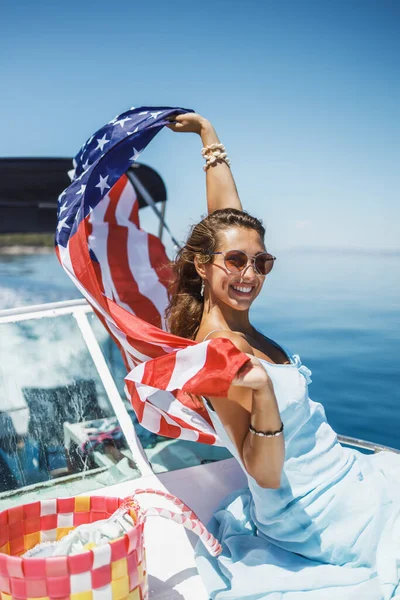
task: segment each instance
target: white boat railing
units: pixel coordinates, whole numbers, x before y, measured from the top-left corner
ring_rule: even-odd
[[[361,439],[350,437],[348,436],[338,435],[338,439],[341,443],[345,445],[370,451],[376,453],[383,451],[387,451],[395,453],[400,454],[400,449],[396,449],[391,447],[366,441]]]
[[[87,317],[93,312],[92,308],[83,297],[79,299],[13,308],[0,310],[0,325],[10,323],[16,323],[34,319],[56,318],[60,316],[71,315],[77,324],[105,391],[120,425],[136,466],[142,476],[147,476],[153,473],[150,463],[141,444],[133,423],[129,417],[125,405],[94,332]]]

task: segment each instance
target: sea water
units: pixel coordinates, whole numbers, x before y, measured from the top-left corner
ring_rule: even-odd
[[[311,399],[323,403],[331,425],[339,433],[400,448],[400,256],[362,252],[331,252],[294,250],[284,252],[278,257],[272,273],[267,277],[262,292],[252,307],[252,322],[266,335],[299,355],[303,363],[312,370],[312,383],[309,390]],[[0,309],[79,298],[80,294],[61,268],[54,255],[0,255]]]

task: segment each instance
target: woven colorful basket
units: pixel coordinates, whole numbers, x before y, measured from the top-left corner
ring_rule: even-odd
[[[0,513],[0,586],[1,600],[59,599],[72,600],[147,600],[148,590],[143,531],[147,516],[159,516],[176,521],[198,535],[212,555],[218,555],[221,550],[219,543],[207,530],[190,508],[176,497],[162,491],[150,489],[136,490],[134,495],[126,499],[99,496],[64,498],[45,500],[11,508]],[[125,507],[136,525],[128,533],[116,540],[75,555],[34,558],[19,556],[41,542],[61,540],[74,527],[110,517],[120,506]],[[156,507],[142,509],[136,499],[136,495],[147,493],[165,497],[180,509],[180,513]]]

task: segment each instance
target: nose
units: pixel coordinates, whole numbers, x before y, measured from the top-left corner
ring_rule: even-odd
[[[246,266],[241,272],[241,276],[240,281],[243,281],[244,276],[248,270],[250,268],[251,268],[253,272],[253,276],[252,278],[253,280],[256,275],[257,274],[255,270],[254,263],[253,261],[249,260],[247,265]]]

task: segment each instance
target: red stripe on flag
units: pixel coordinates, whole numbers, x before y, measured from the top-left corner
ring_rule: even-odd
[[[181,427],[176,426],[168,422],[163,415],[161,415],[160,422],[160,427],[158,432],[156,432],[160,435],[168,437],[179,438],[181,435]]]
[[[140,334],[140,328],[142,321],[139,319],[137,319],[138,323],[138,328],[137,335],[134,339],[129,336],[126,336],[127,342],[132,346],[140,353],[150,358],[155,358],[166,354],[165,350],[156,345],[147,343],[139,338]]]
[[[99,287],[99,291],[103,294],[105,293],[102,276],[101,268],[98,262],[94,261],[92,261],[92,265],[96,278]]]
[[[162,242],[156,237],[154,235],[148,234],[148,248],[151,265],[157,275],[159,282],[168,290],[173,283],[174,277],[170,261],[167,256]]]
[[[109,223],[109,232],[107,242],[107,248],[108,262],[110,269],[113,282],[120,301],[128,305],[137,316],[158,327],[161,327],[161,315],[151,300],[140,293],[137,281],[134,278],[130,269],[128,254],[128,228],[117,224],[115,212],[121,194],[124,188],[124,183],[121,179],[112,187],[109,193],[110,202],[105,215],[104,221]]]
[[[196,342],[176,336],[138,318],[128,312],[111,299],[106,299],[108,312],[119,328],[123,330],[131,341],[134,343],[138,340],[148,344],[149,350],[148,356],[153,357],[166,354],[162,347],[168,347],[172,350],[177,349],[182,349],[196,344]],[[152,346],[154,351],[149,352]]]
[[[109,203],[106,211],[104,217],[104,222],[107,222],[111,224],[116,224],[116,211],[119,199],[124,190],[126,183],[126,177],[122,176],[112,187],[108,192]]]
[[[124,348],[121,343],[109,327],[107,320],[93,307],[94,312],[103,325],[107,332],[118,348],[121,354],[127,372],[131,371],[131,366],[128,360],[127,354]],[[122,331],[121,334],[125,339],[126,337]],[[137,362],[134,363],[137,364]]]
[[[193,395],[182,392],[179,389],[171,393],[175,398],[177,403],[182,405],[181,409],[182,417],[179,417],[179,414],[174,414],[174,419],[178,425],[179,425],[183,428],[189,429],[194,431],[198,431],[198,421],[196,421],[196,425],[192,425],[190,421],[190,414],[183,408],[186,407],[202,417],[210,424],[212,423],[201,399]]]
[[[130,381],[126,381],[127,388],[132,406],[136,414],[138,421],[141,422],[143,418],[144,409],[145,407],[145,403],[141,399],[137,391],[135,383]]]
[[[210,434],[211,433],[202,432],[200,429],[198,432],[198,442],[201,443],[205,444],[214,445],[216,441],[216,435]]]
[[[142,379],[143,384],[162,389],[167,389],[176,364],[176,353],[174,352],[154,360],[145,363],[144,367],[144,371]],[[158,382],[155,387],[154,382]]]
[[[77,230],[68,243],[68,249],[75,276],[88,293],[100,306],[105,307],[105,299],[101,291],[89,252],[87,241],[87,232],[86,228],[88,224],[89,217],[86,217],[79,225]]]
[[[94,271],[99,288],[100,294],[104,294],[105,290],[103,282],[102,274],[100,264],[95,260],[91,259],[91,263]],[[90,235],[92,234],[93,228],[92,224],[89,217],[88,217],[86,221],[86,235],[88,240]],[[90,251],[89,254],[90,257]]]
[[[181,404],[201,415],[205,420],[207,422],[212,425],[211,419],[202,401],[195,396],[187,393],[180,390],[176,390],[173,394]]]
[[[236,348],[236,347],[229,339],[218,338],[211,340],[207,347],[207,354],[204,366],[190,379],[185,384],[182,389],[193,394],[209,396],[226,397],[232,381],[239,370],[244,364],[250,360],[248,356]]]
[[[139,202],[135,201],[131,212],[129,216],[129,221],[130,221],[138,228],[140,228],[139,211]]]

